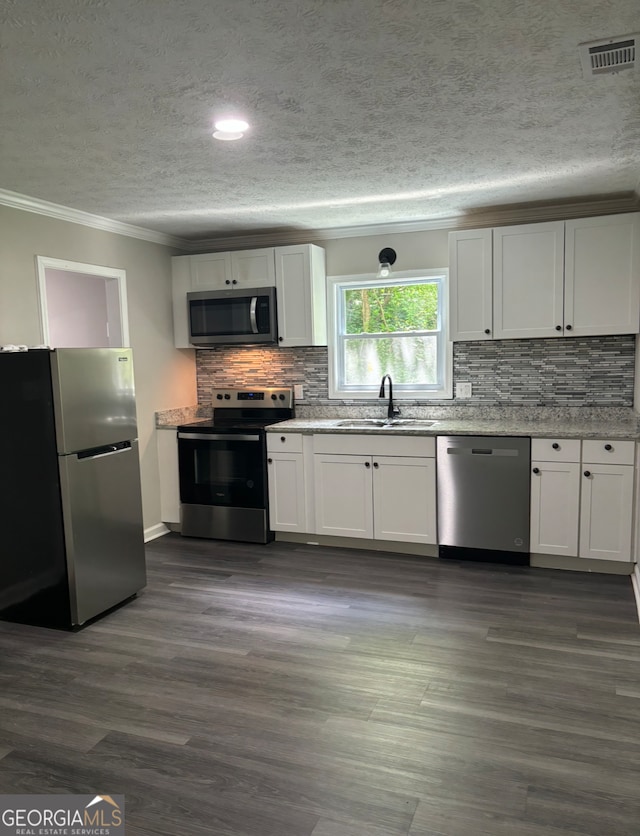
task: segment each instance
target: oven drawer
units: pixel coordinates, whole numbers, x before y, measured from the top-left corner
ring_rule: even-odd
[[[267,432],[267,450],[270,452],[278,452],[276,451],[295,453],[301,453],[303,449],[303,435],[300,433],[289,433]]]

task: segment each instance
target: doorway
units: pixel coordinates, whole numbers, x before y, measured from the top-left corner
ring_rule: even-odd
[[[37,266],[42,343],[53,348],[70,347],[129,347],[128,321],[126,303],[126,271],[119,269],[36,256]]]

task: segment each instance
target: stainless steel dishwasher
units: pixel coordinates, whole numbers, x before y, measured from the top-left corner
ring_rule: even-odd
[[[509,555],[513,555],[513,562],[528,563],[530,521],[530,439],[521,437],[439,436],[437,440],[438,539],[441,557],[492,559],[490,552],[499,552],[495,559],[510,560]]]

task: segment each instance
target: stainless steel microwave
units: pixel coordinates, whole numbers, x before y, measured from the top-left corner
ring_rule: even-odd
[[[224,344],[277,344],[276,296],[275,287],[258,287],[260,288],[201,291],[187,293],[187,299],[190,342],[196,346],[204,346]]]

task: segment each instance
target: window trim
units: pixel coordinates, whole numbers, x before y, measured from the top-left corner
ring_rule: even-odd
[[[437,389],[428,390],[418,389],[409,390],[394,385],[394,400],[427,401],[453,399],[453,345],[449,339],[448,286],[449,274],[448,268],[401,271],[395,271],[389,280],[377,280],[375,274],[365,274],[327,277],[328,356],[329,364],[329,398],[341,400],[377,400],[377,394],[371,390],[338,388],[340,353],[337,348],[338,322],[338,295],[343,288],[348,286],[357,287],[362,284],[393,284],[397,281],[434,278],[438,277],[442,279],[441,289],[440,329],[443,347],[439,361],[442,365],[443,386]],[[388,338],[388,334],[370,334],[368,338]],[[426,332],[412,332],[410,336],[418,336]]]

